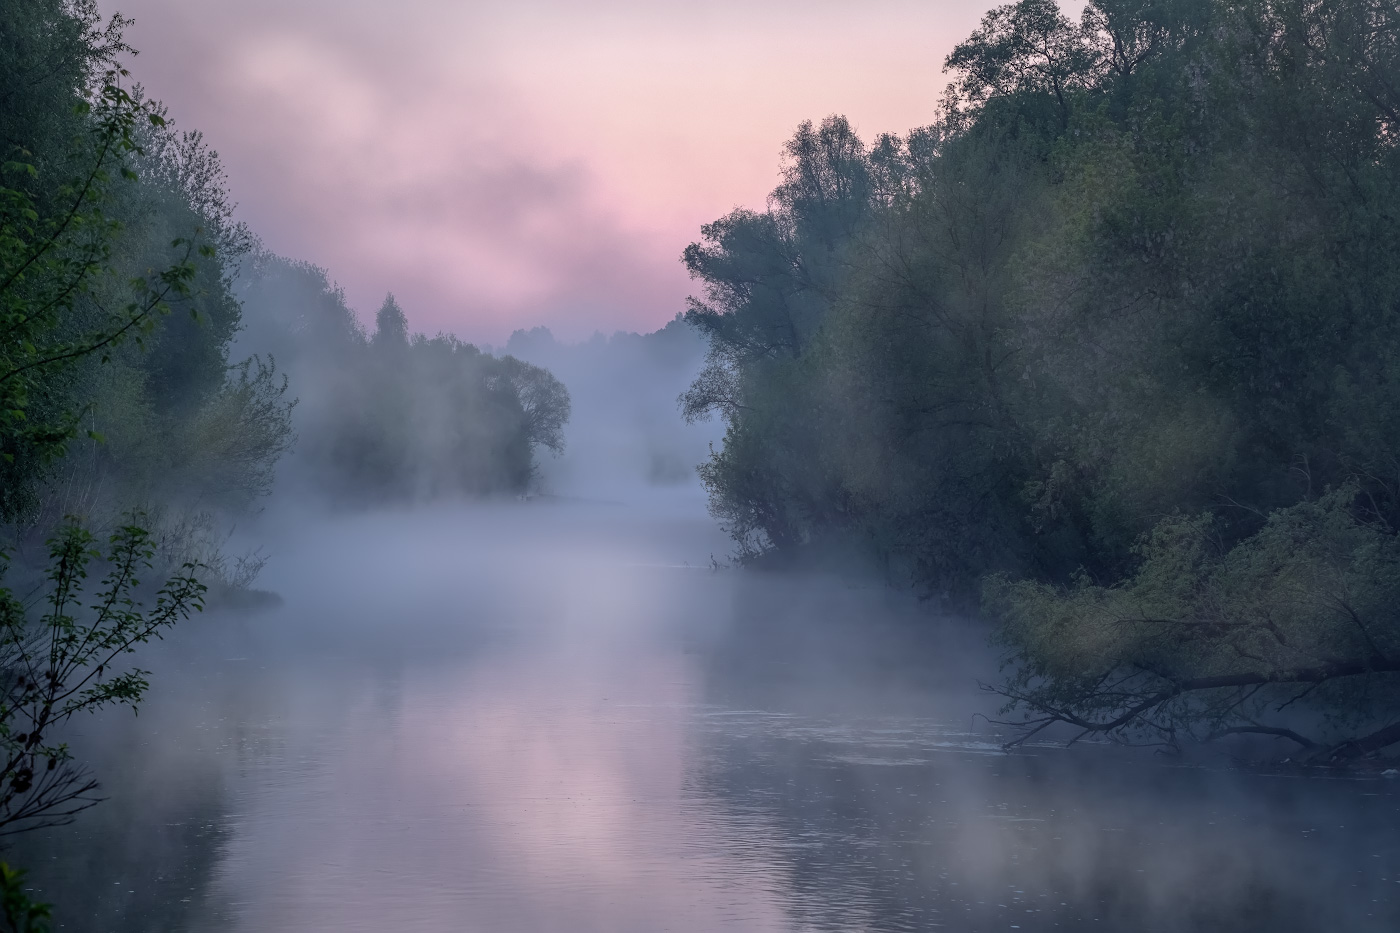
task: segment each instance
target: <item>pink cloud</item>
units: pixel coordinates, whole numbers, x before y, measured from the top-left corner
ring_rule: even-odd
[[[364,315],[391,289],[401,298],[415,329],[454,331],[469,339],[501,342],[511,329],[545,323],[569,338],[619,328],[654,328],[680,311],[691,288],[677,257],[702,224],[739,205],[759,206],[776,179],[779,147],[800,120],[844,112],[868,135],[928,123],[943,83],[941,60],[986,9],[983,0],[940,5],[889,0],[865,3],[609,2],[450,3],[445,0],[305,0],[297,3],[249,0],[237,5],[201,0],[123,0],[119,8],[138,19],[130,38],[142,52],[132,71],[184,126],[201,128],[223,157],[241,213],[272,249],[327,266]]]

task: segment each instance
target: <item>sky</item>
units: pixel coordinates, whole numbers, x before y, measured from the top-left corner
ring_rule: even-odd
[[[141,54],[130,64],[134,79],[167,105],[179,128],[200,130],[222,159],[239,215],[272,251],[325,266],[364,320],[393,291],[415,330],[500,345],[515,328],[546,325],[563,339],[581,339],[596,331],[655,330],[684,309],[686,296],[698,292],[678,258],[703,225],[740,206],[760,208],[777,181],[781,146],[801,121],[844,113],[866,138],[931,123],[945,82],[941,64],[953,46],[973,30],[992,0],[650,0],[517,0],[491,3],[447,0],[102,0],[103,9],[135,18],[128,38]]]

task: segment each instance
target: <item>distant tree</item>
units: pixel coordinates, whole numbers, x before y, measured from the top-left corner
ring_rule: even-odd
[[[534,354],[548,354],[558,345],[552,333],[547,327],[537,326],[528,330],[520,329],[513,331],[508,339],[505,350],[508,354],[519,356]]]
[[[562,454],[564,447],[563,429],[571,414],[571,401],[568,391],[563,384],[548,371],[510,356],[500,359],[500,367],[504,377],[514,389],[523,412],[525,434],[531,444],[544,446],[557,455]]]
[[[450,335],[408,334],[405,312],[391,295],[385,300],[369,338],[359,328],[341,293],[320,269],[257,252],[239,278],[247,326],[241,349],[274,354],[287,365],[300,396],[294,425],[299,442],[292,474],[315,477],[318,490],[341,504],[488,495],[525,490],[535,477],[534,458],[540,447],[561,452],[570,408],[569,391],[549,372],[511,357],[496,358]],[[273,402],[275,383],[248,370],[249,385],[234,395],[264,408]],[[516,333],[512,341],[553,340],[545,329]],[[263,429],[245,438],[270,442],[281,436]],[[210,414],[225,410],[211,405]]]
[[[407,320],[405,314],[392,294],[388,294],[375,317],[375,329],[371,339],[372,344],[377,347],[402,347],[407,345],[409,333]]]

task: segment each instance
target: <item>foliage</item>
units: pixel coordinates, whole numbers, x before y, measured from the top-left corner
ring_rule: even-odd
[[[1288,737],[1322,759],[1355,757],[1400,740],[1390,719],[1400,695],[1400,542],[1389,527],[1358,520],[1351,507],[1359,489],[1352,485],[1269,515],[1261,530],[1227,550],[1221,547],[1210,516],[1166,519],[1139,544],[1140,567],[1125,581],[1109,588],[1081,580],[1067,591],[1030,581],[989,580],[987,601],[1007,622],[1001,634],[1019,668],[1005,692],[1020,707],[1028,708],[1026,737],[1056,722],[1072,725],[1083,735],[1099,734],[1128,740],[1176,743],[1184,734],[1204,738],[1248,732]],[[1285,713],[1305,701],[1313,714],[1308,725],[1333,739],[1308,738]],[[1376,730],[1353,736],[1352,729],[1369,725]]]
[[[387,350],[396,347],[401,348],[407,345],[409,338],[409,331],[406,315],[392,294],[388,294],[375,316],[375,327],[371,340],[373,345]]]
[[[56,189],[62,208],[53,215],[41,215],[35,195],[23,187],[0,187],[0,327],[6,339],[0,345],[0,452],[6,473],[5,492],[0,498],[0,514],[10,518],[20,509],[27,482],[73,438],[78,426],[71,414],[33,405],[36,395],[42,396],[57,372],[71,368],[70,363],[99,353],[105,361],[129,337],[139,345],[152,332],[157,317],[169,313],[171,299],[188,295],[195,270],[191,257],[197,248],[192,241],[176,238],[170,246],[180,254],[174,263],[156,274],[131,278],[129,288],[133,297],[118,307],[108,307],[96,291],[97,279],[114,273],[110,258],[121,226],[108,214],[108,189],[114,167],[130,178],[131,173],[122,160],[135,150],[134,128],[141,117],[156,124],[163,118],[138,103],[129,93],[110,81],[101,90],[100,102],[93,112],[93,161],[86,174]],[[10,160],[3,169],[21,185],[40,176],[34,164]]]
[[[515,392],[520,404],[523,434],[531,445],[543,446],[558,455],[564,452],[563,429],[571,414],[570,396],[564,385],[547,370],[506,355],[499,360],[500,375],[495,378]]]
[[[217,183],[217,159],[187,134],[175,150],[163,144],[174,139],[163,109],[122,86],[128,75],[114,60],[126,51],[120,16],[103,23],[94,4],[81,0],[38,0],[31,4],[1,3],[0,71],[30,93],[0,92],[0,119],[7,145],[0,189],[0,496],[0,520],[27,520],[29,533],[51,527],[56,503],[86,482],[81,509],[102,524],[115,514],[113,488],[102,489],[101,469],[113,466],[149,490],[192,477],[201,454],[220,468],[203,472],[246,501],[267,485],[269,460],[287,446],[286,405],[270,365],[253,360],[229,372],[225,349],[238,317],[228,299],[228,275],[214,247],[238,242]],[[112,705],[137,706],[148,684],[124,656],[203,605],[205,586],[189,561],[157,591],[141,584],[159,554],[143,515],[118,521],[104,551],[79,519],[65,518],[51,535],[39,604],[0,588],[0,834],[63,822],[93,802],[96,785],[61,741],[62,727],[76,714]],[[14,929],[40,929],[48,911],[24,897],[17,874],[5,869],[5,921]],[[23,580],[37,569],[2,552],[0,574]],[[176,307],[187,310],[188,328],[156,327]],[[155,440],[168,454],[144,463],[132,453]],[[88,428],[88,457],[71,458],[80,428]],[[202,221],[213,219],[214,240],[204,235]],[[25,529],[5,529],[22,542]]]
[[[51,905],[34,901],[23,887],[26,871],[12,868],[6,863],[0,862],[0,918],[3,922],[6,933],[46,933],[50,929]]]
[[[1070,21],[1053,0],[1025,0],[995,8],[985,16],[981,26],[947,58],[947,67],[958,72],[958,79],[950,90],[955,107],[979,108],[990,100],[1019,94],[1052,96],[1063,122],[1068,120],[1071,111],[1070,98],[1075,91],[1091,86],[1101,63],[1092,38],[1096,18],[1086,19],[1081,29]]]
[[[581,341],[560,341],[544,326],[513,332],[502,350],[507,355],[547,370],[552,378],[542,384],[554,394],[549,384],[556,379],[568,385],[569,406],[549,405],[544,408],[555,412],[556,423],[536,435],[553,434],[561,445],[564,440],[564,416],[567,411],[570,454],[564,462],[538,464],[539,482],[558,494],[574,491],[597,495],[601,487],[634,488],[639,484],[664,486],[694,482],[696,464],[705,458],[710,443],[720,438],[714,427],[697,426],[676,419],[675,395],[687,385],[704,360],[707,342],[678,314],[663,327],[650,333],[617,331],[608,336],[598,331]]]
[[[1400,463],[1395,454],[1400,396],[1400,154],[1394,129],[1400,109],[1400,13],[1378,0],[1094,0],[1074,24],[1050,0],[1025,0],[993,10],[947,60],[953,79],[936,125],[863,143],[840,116],[800,127],[786,151],[782,181],[764,211],[737,211],[705,227],[683,258],[704,289],[687,317],[710,337],[710,364],[681,402],[688,417],[724,416],[727,442],[702,469],[712,506],[747,554],[804,554],[857,542],[889,574],[954,607],[977,608],[985,579],[1001,579],[985,609],[1007,623],[1017,662],[1050,693],[1013,679],[1007,690],[1024,705],[1077,690],[1137,656],[1102,633],[1148,637],[1132,625],[1105,628],[1094,600],[1142,595],[1143,573],[1167,573],[1138,542],[1205,527],[1224,567],[1251,560],[1312,509],[1347,518],[1377,548],[1400,528]],[[1288,716],[1330,716],[1346,707],[1358,716],[1348,727],[1330,719],[1319,746],[1397,714],[1396,708],[1329,685],[1288,706]],[[1206,626],[1176,626],[1165,640],[1181,664],[1158,667],[1187,684],[1225,663]],[[1131,720],[1159,737],[1233,729],[1193,687],[1154,724]],[[1347,579],[1385,590],[1394,567],[1358,555]],[[1258,670],[1279,670],[1341,647],[1325,639]],[[1232,592],[1237,614],[1274,591],[1262,584]],[[1063,667],[1056,652],[1081,643],[1094,661]],[[1269,565],[1274,587],[1303,569]],[[1365,623],[1373,632],[1398,624],[1385,613]],[[1380,670],[1355,677],[1381,691]],[[1163,619],[1194,617],[1185,602]],[[1161,684],[1140,673],[1145,697]],[[1111,722],[1070,704],[1089,723]],[[1113,701],[1090,690],[1080,701]]]
[[[137,515],[110,535],[105,553],[97,549],[95,536],[75,522],[66,523],[50,541],[46,591],[37,618],[7,589],[0,589],[0,751],[5,763],[0,772],[0,834],[62,823],[95,802],[96,785],[55,735],[63,724],[77,714],[117,704],[135,708],[148,686],[144,671],[124,667],[125,656],[178,621],[203,608],[204,585],[196,578],[197,565],[187,564],[158,590],[149,608],[142,602],[141,575],[151,568],[156,548]],[[95,560],[105,573],[94,588],[87,581]]]
[[[228,349],[241,314],[231,289],[235,264],[251,245],[247,231],[234,221],[218,160],[197,132],[176,132],[163,107],[122,86],[129,77],[116,58],[131,51],[120,38],[127,19],[102,20],[93,4],[84,0],[37,0],[32,4],[0,3],[0,20],[15,28],[0,51],[0,72],[24,78],[39,96],[0,93],[0,117],[8,143],[0,201],[0,381],[0,520],[23,523],[35,536],[72,511],[110,522],[125,502],[175,498],[241,508],[266,489],[273,463],[290,442],[290,406],[264,361],[229,368]],[[222,453],[235,452],[240,477],[232,478]]]
[[[253,356],[229,368],[227,380],[221,390],[190,417],[179,438],[187,449],[182,453],[183,467],[167,472],[167,492],[173,494],[178,476],[192,485],[187,498],[220,507],[234,514],[247,510],[255,500],[272,492],[276,464],[295,442],[290,415],[297,401],[286,399],[290,378],[276,369],[275,360]]]
[[[0,63],[0,156],[8,160],[18,153],[36,154],[47,161],[43,168],[62,166],[72,153],[65,151],[72,136],[80,130],[81,118],[74,113],[73,105],[101,84],[103,76],[118,66],[119,58],[132,53],[122,34],[132,21],[118,14],[104,21],[95,0],[0,0],[0,35],[5,38]]]
[[[129,21],[117,15],[104,22],[92,0],[0,0],[0,364],[0,517],[6,537],[22,542],[53,528],[38,603],[0,587],[0,835],[64,822],[94,802],[97,785],[61,740],[64,724],[77,714],[115,705],[135,709],[147,687],[146,675],[125,656],[204,605],[203,564],[188,560],[156,591],[141,582],[158,560],[168,567],[175,548],[148,531],[148,516],[133,514],[116,522],[106,547],[76,518],[55,519],[70,504],[100,525],[110,523],[121,501],[203,499],[216,489],[222,506],[239,510],[268,490],[273,462],[290,446],[290,403],[269,359],[229,366],[228,347],[240,317],[232,292],[233,262],[249,247],[246,231],[234,222],[217,157],[196,133],[175,134],[163,108],[129,89],[118,57],[132,52],[121,37]],[[50,908],[27,897],[21,873],[0,864],[0,907],[7,930],[47,930]],[[21,580],[38,570],[0,550],[0,575]],[[235,565],[216,552],[213,562],[246,586],[258,560]],[[178,518],[163,531],[165,540],[181,525]],[[176,308],[187,312],[157,327]]]

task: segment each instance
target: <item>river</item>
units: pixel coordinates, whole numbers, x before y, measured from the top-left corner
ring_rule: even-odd
[[[729,546],[692,495],[619,503],[539,502],[263,522],[273,559],[260,583],[284,596],[280,608],[256,614],[208,613],[141,655],[154,683],[139,715],[111,712],[80,722],[72,744],[102,780],[108,799],[72,825],[17,838],[5,857],[29,867],[35,893],[56,903],[56,928],[67,931],[632,931],[1400,930],[1400,780],[1271,776],[1102,748],[1037,746],[1004,753],[980,716],[996,707],[976,686],[997,673],[981,633],[886,590],[823,578],[740,572],[711,565]]]

